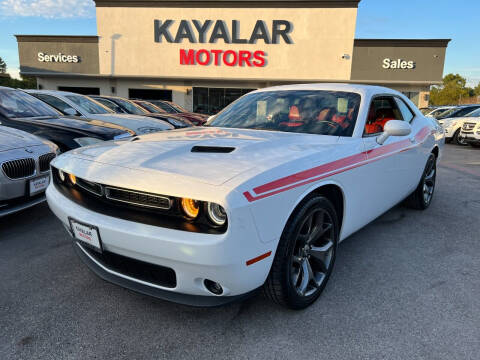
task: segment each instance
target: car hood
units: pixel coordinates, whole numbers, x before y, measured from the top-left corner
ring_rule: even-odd
[[[318,154],[320,149],[326,152],[331,151],[338,141],[339,137],[255,130],[215,128],[202,127],[144,135],[129,140],[112,142],[76,149],[68,153],[69,156],[124,168],[137,169],[167,175],[171,181],[175,181],[176,176],[213,185],[221,185],[240,174],[254,168],[258,173],[284,163],[314,152]]]
[[[97,119],[89,119],[72,116],[62,116],[60,117],[36,118],[24,118],[23,121],[30,121],[36,124],[42,124],[48,127],[59,128],[70,130],[75,130],[87,134],[93,134],[101,136],[105,138],[112,138],[119,135],[127,133],[127,132],[133,134],[132,131],[127,128]]]
[[[43,144],[41,139],[36,136],[16,129],[0,126],[0,152],[10,150],[32,146],[37,146]]]
[[[157,132],[161,131],[170,130],[174,128],[174,127],[165,121],[157,119],[150,117],[131,114],[91,114],[90,117],[115,124],[122,127],[127,128],[135,132],[136,134],[141,135],[153,132]]]

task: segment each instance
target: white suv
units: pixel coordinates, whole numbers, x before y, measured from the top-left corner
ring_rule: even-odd
[[[473,147],[480,147],[480,118],[476,117],[478,118],[473,118],[466,120],[463,124],[459,138],[463,142],[467,143]]]
[[[438,120],[439,124],[444,128],[445,134],[445,140],[447,143],[450,142],[461,145],[466,145],[465,136],[462,136],[463,128],[466,123],[475,123],[480,122],[480,108],[469,113],[463,117],[459,117],[447,118]],[[467,126],[466,131],[473,130],[468,127]]]

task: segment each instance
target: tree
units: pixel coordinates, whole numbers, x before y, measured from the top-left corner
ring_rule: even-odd
[[[7,68],[6,64],[0,56],[0,72],[1,74],[5,74],[6,72],[6,68]]]
[[[473,90],[475,96],[480,96],[480,80],[479,83],[477,85]]]
[[[448,74],[443,78],[442,85],[432,87],[430,95],[430,101],[432,105],[448,105],[457,104],[463,99],[468,98],[473,95],[474,90],[466,86],[466,79],[458,74]]]

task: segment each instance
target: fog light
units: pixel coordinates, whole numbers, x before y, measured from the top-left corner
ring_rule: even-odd
[[[208,279],[204,279],[204,284],[207,289],[208,290],[215,295],[220,295],[223,293],[223,289],[221,285],[218,283]]]

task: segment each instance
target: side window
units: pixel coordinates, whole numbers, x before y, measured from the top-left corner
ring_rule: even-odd
[[[365,135],[370,135],[382,133],[385,125],[388,121],[393,120],[404,120],[401,112],[399,109],[395,100],[392,96],[383,96],[374,98],[371,103],[364,132]]]
[[[59,111],[63,114],[66,115],[65,109],[66,110],[68,108],[72,109],[76,111],[76,116],[81,116],[81,115],[77,110],[72,108],[73,107],[63,101],[62,100],[50,95],[42,94],[32,94],[36,97]]]
[[[395,98],[396,101],[400,111],[403,117],[403,121],[404,120],[408,122],[411,122],[414,117],[414,115],[410,109],[401,98]]]

